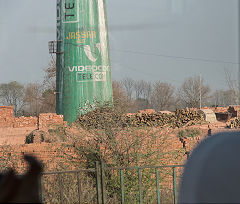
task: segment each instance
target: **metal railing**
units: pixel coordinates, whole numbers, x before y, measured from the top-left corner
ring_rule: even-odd
[[[75,171],[47,172],[42,174],[41,185],[41,191],[42,201],[48,203],[52,203],[46,198],[49,188],[50,190],[52,185],[55,197],[53,195],[51,199],[54,199],[54,203],[95,203],[102,204],[111,203],[108,198],[109,190],[108,181],[114,174],[114,178],[118,178],[117,188],[115,184],[115,189],[117,196],[117,201],[113,201],[116,203],[131,203],[126,196],[127,192],[131,192],[135,191],[131,189],[127,191],[128,185],[128,179],[131,179],[137,184],[133,186],[136,192],[136,197],[134,203],[147,203],[143,201],[146,193],[144,189],[144,182],[151,180],[151,184],[152,202],[160,204],[165,202],[162,202],[160,185],[161,185],[160,179],[162,180],[160,173],[165,172],[164,176],[167,181],[171,183],[171,188],[169,191],[171,194],[171,203],[177,204],[177,182],[179,179],[178,170],[183,169],[184,165],[147,166],[121,167],[109,167],[104,165],[104,163],[96,162],[95,168],[91,169],[83,169]],[[91,186],[92,188],[89,193],[94,197],[93,200],[84,200],[84,198],[87,199],[82,192],[83,183],[83,179],[85,179],[89,176],[92,176],[92,180],[96,180]],[[63,188],[69,187],[71,185],[76,185],[70,190],[76,194],[75,195],[74,201],[68,201],[64,200],[69,196],[64,195],[64,191],[70,191]],[[63,179],[68,175],[72,175],[72,180],[64,183]],[[150,171],[148,178],[143,179],[144,172],[148,170]],[[56,178],[48,179],[45,183],[43,177],[55,176]],[[132,174],[128,174],[131,170]],[[153,194],[153,188],[155,192]],[[75,176],[73,179],[73,174]]]

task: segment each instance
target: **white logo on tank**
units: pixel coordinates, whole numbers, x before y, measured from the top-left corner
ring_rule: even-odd
[[[84,45],[84,51],[89,60],[93,62],[96,62],[99,56],[101,53],[101,47],[100,43],[97,43],[96,46],[99,51],[100,54],[98,55],[97,56],[98,57],[94,57],[93,53],[90,46],[88,45]],[[96,55],[96,53],[94,54]]]

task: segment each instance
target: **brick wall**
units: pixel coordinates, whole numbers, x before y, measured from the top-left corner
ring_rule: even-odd
[[[74,149],[72,148],[67,147],[66,144],[57,144],[43,143],[41,144],[34,144],[16,145],[12,145],[10,146],[6,145],[0,146],[0,157],[6,161],[8,161],[6,165],[10,167],[15,167],[17,171],[23,171],[24,167],[28,167],[26,163],[23,159],[23,155],[26,154],[30,154],[36,156],[44,165],[45,171],[55,171],[59,168],[61,164],[66,166],[67,170],[74,166],[69,166],[70,162],[66,162],[68,159],[68,155],[70,156],[74,156]]]

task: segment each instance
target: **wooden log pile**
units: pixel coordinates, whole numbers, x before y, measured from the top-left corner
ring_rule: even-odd
[[[122,114],[121,114],[110,108],[107,108],[103,107],[105,108],[100,108],[96,109],[93,111],[89,112],[81,117],[80,117],[76,123],[87,129],[104,129],[109,126],[110,127],[117,127],[122,126],[122,121],[123,119]]]
[[[201,123],[204,119],[202,115],[200,114],[199,113],[197,109],[191,109],[187,108],[185,109],[177,110],[175,111],[176,123],[176,127],[190,126],[193,125]]]
[[[147,127],[145,126],[152,127],[168,127],[173,128],[193,125],[198,124],[204,120],[202,116],[198,112],[197,110],[191,109],[176,110],[174,113],[170,114],[158,112],[140,112],[133,114],[120,114],[109,108],[109,109],[104,108],[104,110],[99,108],[80,117],[77,122],[84,128],[91,129],[104,129],[107,127]]]
[[[232,119],[231,119],[230,123],[228,127],[232,129],[236,129],[240,128],[240,118],[236,117]]]

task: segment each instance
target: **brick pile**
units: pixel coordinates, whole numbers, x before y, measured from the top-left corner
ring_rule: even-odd
[[[63,120],[63,116],[62,115],[58,115],[55,113],[48,113],[40,114],[39,117],[32,117],[34,116],[26,117],[23,116],[19,117],[14,117],[14,113],[13,108],[12,106],[0,106],[0,145],[9,144],[24,144],[26,136],[30,134],[33,131],[39,129],[43,130],[47,130],[52,127],[65,124]]]
[[[13,107],[11,106],[0,106],[0,127],[5,128],[9,127],[13,127],[14,119],[15,119],[13,115]]]
[[[44,113],[39,115],[39,117],[32,117],[34,116],[26,117],[22,116],[17,118],[14,117],[13,108],[12,106],[0,106],[0,128],[11,128],[9,127],[16,128],[23,128],[32,127],[38,129],[42,129],[50,127],[54,125],[60,125],[65,124],[63,120],[63,116],[62,115],[58,115],[55,113]]]
[[[66,123],[63,120],[63,115],[58,115],[55,113],[43,113],[39,115],[39,129],[45,129],[56,126],[57,125],[62,125]]]
[[[30,133],[36,129],[37,128],[31,127],[18,128],[14,128],[10,127],[12,128],[0,128],[0,145],[9,145],[24,144],[25,142],[26,136],[30,134]]]
[[[20,145],[4,146],[0,146],[0,157],[5,160],[8,161],[7,165],[16,167],[16,170],[20,170],[22,171],[26,165],[25,161],[23,159],[23,155],[26,154],[30,154],[35,156],[44,164],[45,170],[46,171],[54,171],[58,169],[60,169],[60,165],[66,166],[67,169],[70,169],[70,165],[73,168],[68,161],[69,157],[74,156],[74,149],[69,147],[65,144],[55,144],[43,143],[41,144],[34,144]]]
[[[38,126],[38,118],[36,117],[31,117],[33,116],[28,117],[20,116],[22,117],[15,118],[13,125],[13,128],[17,128],[30,127],[35,127],[37,130]]]
[[[228,107],[216,107],[216,109],[215,107],[213,111],[216,113],[223,113],[228,112]]]
[[[204,106],[206,107],[201,107],[201,109],[212,109],[210,110],[215,111],[215,107],[210,107]]]
[[[12,160],[16,160],[18,164],[13,164],[19,168],[17,169],[22,169],[22,167],[26,167],[26,164],[21,158],[23,154],[33,154],[40,160],[44,163],[45,167],[45,171],[53,171],[62,170],[62,166],[63,167],[69,170],[76,167],[70,165],[68,161],[70,157],[75,155],[74,149],[73,147],[69,147],[67,143],[44,143],[36,144],[15,145],[9,146],[0,146],[0,158],[5,159]],[[157,128],[150,128],[135,129],[131,129],[136,132],[133,135],[131,131],[122,132],[118,135],[116,139],[123,141],[124,146],[124,140],[128,141],[135,138],[131,136],[139,134],[147,138],[143,144],[142,143],[143,150],[149,151],[144,147],[151,143],[152,150],[161,148],[161,149],[165,156],[162,160],[163,164],[182,164],[186,158],[185,150],[190,150],[199,142],[197,137],[195,138],[185,138],[185,143],[186,147],[184,151],[183,145],[177,136],[179,129],[173,129],[169,128],[161,130]],[[89,144],[95,139],[91,137],[87,138],[89,139],[84,138],[86,134],[81,129],[79,139],[81,136],[83,140]],[[151,134],[158,135],[154,141],[151,140],[150,136],[148,141],[148,135],[153,135]],[[84,158],[86,157],[81,157],[82,161],[76,161],[84,163]],[[202,131],[201,135],[206,134],[207,128],[204,133]],[[106,148],[103,145],[102,148]],[[70,130],[67,131],[71,132]]]
[[[153,114],[157,112],[153,109],[145,109],[143,110],[139,110],[138,113],[143,114]]]
[[[203,107],[200,109],[210,109],[214,112],[216,113],[223,112],[227,112],[228,111],[228,107]]]

